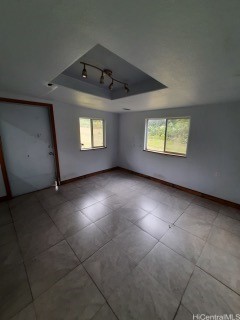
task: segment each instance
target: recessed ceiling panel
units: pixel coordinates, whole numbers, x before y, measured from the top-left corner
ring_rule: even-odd
[[[52,81],[54,83],[72,89],[108,99],[113,100],[143,93],[163,89],[167,87],[161,83],[126,61],[102,46],[100,45],[96,45],[89,51],[75,62]],[[85,66],[87,71],[87,78],[82,78],[83,65],[82,63],[93,65],[103,70],[107,69],[112,71],[112,77],[123,82],[123,84],[113,81],[113,87],[110,91],[109,86],[113,80],[106,74],[104,74],[104,83],[100,84],[101,71],[87,65]],[[129,92],[125,92],[124,83],[128,84]]]

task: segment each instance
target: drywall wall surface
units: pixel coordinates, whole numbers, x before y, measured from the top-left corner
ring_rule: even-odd
[[[7,98],[27,100],[53,104],[57,140],[59,160],[61,180],[66,180],[94,172],[111,168],[116,166],[118,162],[118,150],[119,114],[115,113],[101,111],[58,102],[41,99],[2,92],[1,91],[0,96]],[[106,125],[106,144],[107,148],[87,151],[80,151],[79,118],[80,117],[104,118]],[[0,179],[0,191],[4,188],[3,182]]]
[[[238,203],[240,203],[240,103],[227,103],[222,104],[188,107],[168,109],[164,109],[153,111],[126,113],[120,115],[119,134],[119,155],[120,153],[119,165],[125,168],[129,169],[198,191]],[[144,140],[145,118],[172,117],[191,116],[191,124],[187,157],[180,157],[160,154],[144,151]]]
[[[192,189],[235,202],[240,204],[240,103],[231,103],[157,110],[153,111],[138,112],[119,114],[101,111],[53,101],[41,100],[41,102],[53,103],[58,147],[61,176],[62,180],[70,179],[78,176],[113,167],[117,165]],[[143,151],[144,145],[144,136],[145,118],[164,117],[167,116],[173,117],[184,116],[191,116],[190,136],[188,148],[188,153],[186,158],[164,155]],[[80,151],[79,126],[79,117],[101,117],[105,119],[107,128],[106,132],[107,144],[107,149],[84,151]],[[39,99],[23,96],[1,93],[0,96],[11,98],[39,101]],[[4,188],[0,178],[0,191]]]
[[[118,155],[118,121],[119,115],[115,113],[105,112],[97,110],[80,107],[57,102],[54,105],[54,111],[58,148],[61,176],[61,180],[69,179],[90,173],[111,168],[117,165]],[[106,126],[106,148],[102,149],[80,151],[79,117],[101,118],[105,120]]]

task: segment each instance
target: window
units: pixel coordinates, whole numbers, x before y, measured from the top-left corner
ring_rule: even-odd
[[[97,119],[81,118],[79,119],[80,127],[80,149],[83,150],[89,150],[93,149],[104,148],[105,146],[105,124],[103,119]]]
[[[186,155],[187,151],[188,138],[189,134],[190,122],[190,117],[185,117],[183,118],[172,118],[150,119],[146,119],[145,136],[145,150],[149,151],[169,154],[182,155]]]

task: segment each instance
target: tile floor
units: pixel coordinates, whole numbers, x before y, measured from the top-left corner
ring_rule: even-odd
[[[240,211],[215,203],[122,171],[117,170],[61,186],[58,191],[48,189],[15,198],[8,203],[0,203],[0,319],[49,320],[85,319],[102,320],[142,320],[169,319],[182,320],[192,319],[193,314],[219,315],[240,313]]]

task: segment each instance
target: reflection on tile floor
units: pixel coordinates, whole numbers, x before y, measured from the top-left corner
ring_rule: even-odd
[[[193,314],[223,315],[240,313],[240,210],[229,208],[218,204],[125,172],[120,170],[115,170],[61,186],[58,191],[48,189],[18,197],[8,202],[0,203],[0,319],[48,320],[57,319],[121,320],[192,319]]]

